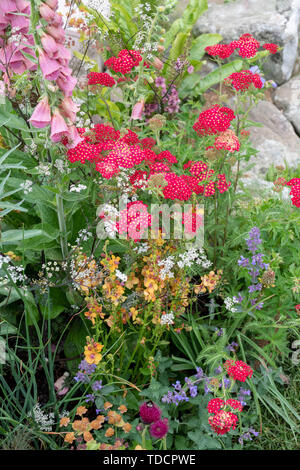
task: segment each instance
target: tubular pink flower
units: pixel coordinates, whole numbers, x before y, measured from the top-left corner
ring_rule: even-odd
[[[17,11],[17,9],[15,1],[11,0],[1,0],[0,5],[0,13],[4,14],[12,12]]]
[[[30,1],[24,0],[15,0],[16,6],[18,11],[22,13],[29,14],[30,14]]]
[[[74,148],[84,140],[79,134],[77,128],[74,126],[70,126],[72,127],[69,127],[68,133],[66,136],[68,140],[68,142],[66,145],[67,148],[70,149]]]
[[[58,45],[52,36],[48,35],[49,34],[44,34],[41,39],[41,42],[44,50],[50,58],[56,58],[55,55],[58,51]]]
[[[142,117],[143,112],[145,104],[145,102],[143,99],[141,100],[135,104],[132,110],[131,119],[141,119]]]
[[[44,51],[40,50],[39,53],[39,62],[44,78],[50,81],[58,80],[57,79],[60,73],[61,67],[57,60],[51,59]]]
[[[46,28],[46,32],[52,36],[57,42],[62,43],[64,42],[65,38],[65,33],[63,29],[62,28],[58,28],[54,26],[49,26]]]
[[[61,105],[60,109],[63,115],[63,116],[68,118],[73,122],[75,122],[76,118],[76,115],[80,108],[80,106],[75,103],[74,102],[70,97],[65,97],[61,104]]]
[[[61,91],[63,92],[65,96],[70,97],[76,85],[77,81],[78,80],[70,75],[68,76],[64,76],[62,73],[57,80],[57,82],[56,82]]]
[[[68,49],[62,44],[57,43],[57,51],[55,55],[55,59],[56,59],[66,68],[71,58],[71,53],[69,49]]]
[[[34,127],[39,128],[43,128],[47,126],[51,123],[51,113],[48,98],[45,96],[38,104],[34,110],[32,115],[29,121]]]
[[[55,15],[55,13],[48,5],[44,4],[43,3],[40,7],[39,11],[42,18],[46,20],[48,22],[52,21]]]
[[[44,3],[48,5],[48,6],[54,10],[56,10],[58,6],[58,0],[44,0]]]
[[[57,108],[55,110],[52,117],[51,124],[51,133],[50,137],[53,142],[60,142],[63,137],[67,134],[68,134],[68,128],[64,119]]]
[[[56,27],[61,27],[63,23],[63,19],[61,15],[57,13],[55,13],[53,18],[52,21],[52,25]]]

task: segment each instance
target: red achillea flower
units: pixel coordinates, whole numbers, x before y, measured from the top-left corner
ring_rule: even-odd
[[[108,179],[112,178],[114,176],[119,173],[119,167],[112,161],[108,158],[96,163],[95,167],[96,171],[100,172],[103,178]]]
[[[161,419],[161,410],[156,404],[151,401],[148,402],[145,402],[141,405],[139,410],[140,416],[142,420],[145,424],[150,424]]]
[[[156,140],[150,137],[146,138],[145,138],[141,140],[142,148],[145,149],[147,148],[150,149],[154,146],[156,145]]]
[[[298,208],[300,208],[300,178],[292,178],[287,184],[287,185],[292,187],[291,188],[290,194],[292,197],[292,204],[296,206]]]
[[[224,84],[231,85],[235,90],[240,91],[245,91],[249,88],[252,83],[255,88],[261,89],[263,86],[263,84],[259,75],[260,74],[255,74],[253,73],[249,70],[243,70],[240,72],[236,72],[232,74],[224,80]]]
[[[272,54],[276,54],[278,50],[278,45],[271,43],[264,43],[262,47],[267,50]]]
[[[216,137],[215,142],[215,148],[219,150],[223,149],[228,151],[232,153],[236,151],[239,151],[240,147],[239,139],[238,138],[232,130],[229,129],[224,132],[220,133],[219,136]]]
[[[119,53],[117,57],[111,57],[103,64],[107,67],[113,70],[117,73],[125,74],[130,72],[134,66],[138,66],[140,61],[142,60],[142,56],[136,51],[132,50],[128,50],[123,49]]]
[[[228,182],[227,183],[225,174],[219,174],[218,177],[217,188],[218,186],[219,191],[221,194],[227,191],[231,185],[231,182]]]
[[[209,197],[215,194],[215,183],[214,181],[210,181],[205,187],[204,194],[205,197]]]
[[[223,407],[224,409],[225,402],[223,399],[219,398],[216,398],[212,399],[208,402],[207,409],[209,413],[216,413],[222,409]]]
[[[210,55],[215,57],[219,57],[221,59],[225,59],[231,56],[235,49],[231,44],[216,44],[218,45],[209,46],[205,48],[205,51]]]
[[[182,167],[185,169],[187,169],[189,168],[190,173],[195,176],[199,176],[208,169],[208,168],[207,164],[201,161],[197,162],[190,161]]]
[[[296,305],[295,307],[297,314],[300,314],[300,304]]]
[[[226,400],[226,401],[225,405],[229,405],[232,408],[241,412],[243,409],[243,407],[239,401],[234,399],[230,399]]]
[[[89,85],[97,85],[97,84],[109,87],[111,87],[116,83],[113,77],[106,73],[90,72],[87,76]]]
[[[162,419],[164,420],[160,420],[152,423],[149,430],[151,436],[156,439],[161,439],[165,437],[168,432],[169,427],[168,424],[168,419],[166,418]]]
[[[242,129],[240,133],[242,134],[240,135],[244,138],[246,138],[250,135],[250,131],[243,129]]]
[[[234,41],[230,44],[235,48],[239,49],[239,55],[244,58],[251,58],[255,56],[260,46],[260,43],[250,34],[243,34],[238,41]]]
[[[136,241],[141,239],[143,235],[145,230],[151,225],[151,215],[147,211],[148,206],[141,201],[135,201],[127,204],[127,208],[126,208],[120,212],[118,221],[116,224],[117,231],[120,233],[127,233],[128,237]],[[145,403],[140,407],[140,412],[141,418],[148,416],[146,413],[146,407],[142,407]],[[149,405],[148,408],[152,408],[149,401],[146,405]],[[152,406],[153,407],[157,406],[154,403]],[[161,410],[157,407],[159,411]],[[147,411],[150,413],[150,410]]]
[[[165,179],[168,183],[166,187],[164,188],[163,192],[165,199],[169,199],[173,200],[177,199],[182,200],[186,200],[190,199],[192,193],[191,189],[185,181],[179,176],[174,173],[170,173],[165,175]]]
[[[230,108],[226,107],[221,107],[216,104],[211,108],[200,113],[198,120],[194,125],[193,128],[200,136],[217,134],[226,130],[230,127],[231,122],[235,117],[234,112]]]
[[[242,382],[246,381],[247,377],[252,377],[253,373],[253,371],[251,367],[242,361],[226,360],[224,364],[224,369],[228,372],[226,373],[234,379],[234,380],[238,380]]]
[[[213,431],[217,433],[218,435],[222,435],[225,434],[230,431],[231,427],[234,430],[238,421],[238,417],[234,414],[233,413],[228,411],[220,410],[214,416],[210,416],[208,419],[209,423],[211,426]]]

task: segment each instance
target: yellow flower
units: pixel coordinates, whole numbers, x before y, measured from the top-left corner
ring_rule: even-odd
[[[92,339],[87,346],[85,346],[84,350],[85,360],[90,364],[96,364],[96,365],[101,361],[102,357],[100,353],[104,346],[99,343],[97,343]]]

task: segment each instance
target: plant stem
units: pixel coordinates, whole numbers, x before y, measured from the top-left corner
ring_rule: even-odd
[[[67,232],[65,219],[63,201],[61,194],[56,194],[57,210],[58,219],[60,232],[60,240],[61,248],[63,259],[66,259],[68,255],[67,236]]]

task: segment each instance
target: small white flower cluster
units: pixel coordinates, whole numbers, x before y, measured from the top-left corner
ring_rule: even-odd
[[[99,14],[101,14],[106,21],[109,21],[111,16],[112,16],[111,5],[109,0],[87,0],[87,6],[92,9],[96,10]]]
[[[70,263],[70,275],[72,279],[74,288],[81,290],[82,282],[84,286],[87,279],[95,279],[93,280],[99,279],[101,274],[100,270],[95,270],[95,266],[89,267],[88,264],[95,259],[91,258],[87,260],[78,260],[72,259]]]
[[[102,223],[103,223],[106,232],[110,237],[114,237],[115,233],[117,232],[117,228],[116,223],[119,216],[119,212],[118,211],[113,205],[109,204],[105,204],[105,205],[101,207],[101,211],[100,212],[103,217]]]
[[[142,242],[144,243],[141,243],[137,246],[134,248],[134,252],[135,251],[139,254],[146,253],[150,248],[150,247],[146,242]]]
[[[33,153],[34,155],[37,149],[37,146],[33,140],[32,141],[30,145],[26,145],[24,148],[25,151],[28,152],[33,155]]]
[[[31,412],[28,413],[28,417],[32,417],[41,430],[47,432],[51,432],[54,424],[55,424],[55,419],[54,413],[50,412],[52,413],[47,414],[43,412],[41,408],[39,403],[36,403],[32,409]]]
[[[81,112],[77,113],[77,118],[76,123],[77,127],[87,128],[91,126],[91,122],[89,118],[87,117],[85,112],[83,111],[79,111]]]
[[[237,312],[237,309],[234,307],[232,306],[237,303],[238,303],[238,299],[233,298],[229,297],[227,297],[224,299],[224,303],[227,310],[233,313]]]
[[[73,184],[70,187],[70,192],[78,192],[76,193],[83,191],[81,190],[85,190],[87,187],[86,185],[80,184],[77,186]]]
[[[54,272],[59,272],[60,270],[60,268],[57,262],[55,261],[52,262],[50,261],[45,264],[42,265],[42,269],[44,269],[48,278],[50,278],[53,276]]]
[[[55,168],[61,173],[65,173],[67,174],[71,172],[71,170],[68,166],[67,160],[57,159],[54,164]]]
[[[162,315],[160,319],[160,323],[163,325],[169,325],[174,324],[174,318],[175,318],[173,313],[171,312],[172,313]]]
[[[117,278],[121,280],[121,282],[125,282],[124,283],[127,281],[128,277],[126,274],[121,272],[117,269],[115,272]]]
[[[50,176],[51,172],[50,171],[51,165],[49,164],[44,163],[40,163],[37,168],[39,174],[43,176]]]
[[[5,256],[1,254],[0,255],[0,269],[2,268],[3,264],[8,264],[10,263],[11,259],[9,256]]]
[[[2,285],[9,284],[11,281],[16,284],[16,283],[21,282],[21,283],[27,280],[27,276],[24,273],[24,266],[21,265],[17,266],[10,264],[11,260],[10,256],[5,256],[0,254],[0,270],[5,263],[6,265],[7,274],[4,275],[6,276],[0,277],[0,282]]]
[[[79,231],[78,234],[76,241],[77,246],[78,245],[82,242],[84,242],[88,240],[92,235],[92,233],[87,231],[86,229],[83,229]]]
[[[22,182],[20,186],[23,190],[25,195],[26,194],[27,194],[32,191],[32,187],[33,183],[31,180],[25,180],[25,181],[23,184]]]
[[[164,267],[160,270],[160,274],[159,275],[162,280],[164,280],[168,277],[169,278],[174,278],[174,273],[171,271],[175,264],[174,256],[169,256],[169,257],[165,259],[158,262],[158,265]]]
[[[209,268],[212,264],[207,258],[203,250],[193,247],[188,249],[185,253],[181,254],[179,254],[180,261],[177,262],[179,268],[190,267],[195,263],[202,266],[204,269]]]

